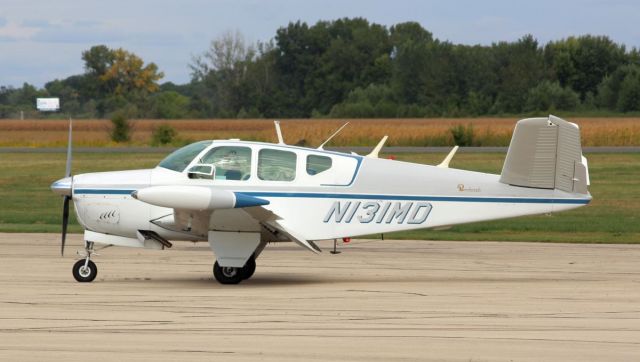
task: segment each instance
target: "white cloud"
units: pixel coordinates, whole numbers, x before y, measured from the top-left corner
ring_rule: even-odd
[[[0,38],[7,40],[12,40],[17,41],[24,40],[28,40],[38,33],[39,29],[35,27],[25,26],[16,22],[8,21],[0,28]]]

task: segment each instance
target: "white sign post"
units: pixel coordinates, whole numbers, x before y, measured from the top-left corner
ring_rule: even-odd
[[[39,111],[48,112],[52,112],[59,111],[60,109],[60,103],[59,98],[37,98],[36,100],[36,104],[37,108]]]

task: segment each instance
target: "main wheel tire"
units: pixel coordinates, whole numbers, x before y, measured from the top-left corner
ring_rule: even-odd
[[[254,273],[256,269],[256,264],[255,259],[252,255],[248,260],[243,268],[241,268],[241,273],[240,271],[243,280],[249,279]]]
[[[237,284],[242,281],[242,271],[241,273],[242,268],[232,267],[221,267],[216,260],[213,267],[213,273],[215,278],[219,283],[224,284]]]
[[[90,260],[85,268],[85,264],[86,260],[82,259],[77,261],[74,265],[72,271],[73,271],[73,275],[76,281],[81,282],[92,282],[96,277],[98,272],[97,267],[94,262]]]

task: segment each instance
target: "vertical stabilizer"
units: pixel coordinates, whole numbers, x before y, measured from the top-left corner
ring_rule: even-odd
[[[586,160],[582,155],[579,127],[575,124],[551,115],[547,118],[533,118],[521,120],[517,124],[510,144],[501,175],[500,182],[517,186],[551,189],[557,189],[568,192],[587,193],[588,179],[588,170]]]

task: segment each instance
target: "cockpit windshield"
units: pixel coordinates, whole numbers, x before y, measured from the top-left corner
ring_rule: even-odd
[[[196,156],[212,143],[212,141],[202,141],[190,144],[175,151],[168,156],[160,162],[158,166],[174,171],[181,172],[187,167]]]

